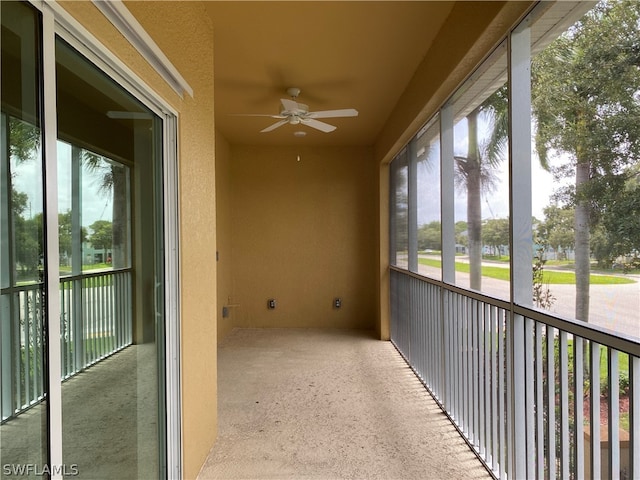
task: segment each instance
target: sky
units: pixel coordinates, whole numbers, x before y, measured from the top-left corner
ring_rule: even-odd
[[[99,177],[85,172],[83,176],[83,198],[82,224],[87,227],[97,220],[112,221],[112,200],[99,192]],[[28,161],[12,167],[14,185],[17,190],[28,194],[31,204],[26,215],[34,216],[42,211],[42,192],[39,182],[33,180],[41,177],[39,161]],[[418,191],[423,193],[418,202],[418,224],[421,225],[440,218],[440,204],[432,201],[435,195],[439,195],[439,172],[433,170],[429,172],[421,172],[418,176]],[[509,207],[507,191],[508,184],[507,163],[503,162],[498,170],[499,183],[495,192],[483,196],[482,213],[483,219],[504,218],[508,217]],[[543,208],[547,206],[555,187],[553,178],[550,172],[545,171],[534,156],[532,163],[533,213],[536,218],[544,219]],[[58,142],[58,209],[61,214],[71,209],[71,148],[69,144]],[[455,212],[457,220],[466,218],[466,197],[456,195]]]
[[[85,171],[82,177],[82,225],[87,227],[97,220],[112,221],[112,199],[99,192],[99,175],[90,173]],[[26,215],[32,217],[42,212],[43,206],[41,179],[41,166],[39,161],[33,160],[12,165],[13,183],[15,189],[28,195],[30,203],[27,207]],[[65,213],[71,209],[71,146],[63,142],[58,142],[58,213]]]
[[[425,169],[418,167],[418,226],[440,219],[440,203],[433,201],[434,196],[440,196],[440,183],[439,171],[437,167],[430,166]],[[495,191],[483,194],[482,199],[482,216],[484,220],[490,219],[505,218],[509,217],[508,176],[508,162],[503,161],[497,169],[496,176],[498,180]],[[531,170],[532,180],[532,215],[540,220],[544,219],[543,209],[549,205],[551,196],[560,185],[554,181],[553,175],[541,167],[535,152],[532,156]],[[465,122],[458,122],[454,131],[454,153],[463,156],[467,149],[466,143],[467,139]],[[454,205],[456,221],[461,220],[466,220],[466,192],[456,190],[455,205]],[[430,158],[424,164],[433,163],[434,159],[438,159],[440,154],[438,145],[435,143],[431,145]],[[555,159],[558,163],[568,161],[565,159]],[[552,165],[554,159],[550,157],[549,161]]]

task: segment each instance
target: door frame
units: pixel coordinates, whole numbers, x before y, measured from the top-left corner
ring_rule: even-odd
[[[55,58],[55,35],[59,36],[163,120],[163,206],[164,278],[165,356],[164,361],[165,377],[158,382],[165,387],[166,409],[165,440],[166,468],[165,475],[169,478],[182,478],[181,378],[180,357],[180,274],[179,241],[180,235],[178,157],[178,113],[127,66],[55,1],[29,1],[42,13],[43,29],[43,123],[44,129],[43,148],[45,162],[46,255],[48,259],[46,286],[48,318],[56,319],[60,318],[59,277],[57,160],[57,145]],[[63,471],[62,444],[62,412],[60,328],[59,321],[51,321],[48,328],[49,396],[49,462],[53,479],[62,478]]]

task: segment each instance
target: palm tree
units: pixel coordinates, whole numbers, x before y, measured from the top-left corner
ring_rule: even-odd
[[[494,191],[496,184],[496,167],[504,160],[508,138],[508,115],[507,88],[505,84],[486,99],[466,116],[468,131],[467,156],[455,156],[456,166],[456,182],[467,189],[467,213],[468,243],[470,270],[470,289],[481,290],[482,234],[482,219],[481,202],[483,193]],[[478,125],[479,119],[488,124],[490,133],[487,141],[481,142],[478,135]]]
[[[85,164],[90,171],[98,174],[99,181],[98,192],[113,199],[112,214],[112,268],[127,268],[130,262],[128,242],[129,216],[128,209],[127,172],[125,167],[108,162],[102,157],[83,149],[82,157]]]

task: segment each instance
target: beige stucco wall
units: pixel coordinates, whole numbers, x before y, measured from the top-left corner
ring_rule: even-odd
[[[185,478],[195,478],[217,435],[216,382],[216,272],[215,257],[208,253],[215,251],[216,235],[213,76],[213,31],[203,4],[194,2],[125,2],[127,6],[194,90],[194,99],[186,96],[183,100],[166,84],[90,2],[64,2],[63,6],[109,49],[179,113],[180,234],[182,349],[183,454]]]
[[[377,214],[376,188],[376,169],[371,149],[358,147],[330,148],[292,148],[231,146],[231,193],[229,205],[233,227],[231,247],[233,279],[231,322],[236,327],[324,327],[376,329],[375,282]],[[277,301],[277,309],[269,310],[266,303],[270,297]],[[343,302],[341,309],[332,308],[334,297],[340,297]]]
[[[218,255],[217,264],[217,297],[218,301],[217,320],[218,344],[234,327],[233,320],[235,316],[235,301],[233,295],[234,273],[231,255],[233,241],[232,237],[234,222],[231,213],[232,200],[231,167],[231,153],[230,146],[224,137],[216,132],[216,200],[217,210],[216,214],[217,230],[217,242],[216,251]],[[228,316],[223,318],[223,306],[227,308]]]

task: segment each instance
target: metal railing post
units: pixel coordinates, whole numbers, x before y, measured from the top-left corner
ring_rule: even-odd
[[[531,59],[531,37],[529,20],[525,18],[508,37],[509,107],[509,153],[510,167],[509,171],[510,219],[510,269],[511,305],[517,304],[529,307],[532,303],[532,268],[533,250],[531,218],[532,218],[532,198],[531,175],[523,172],[531,172],[531,75],[530,71]],[[509,475],[514,478],[532,477],[534,473],[526,468],[533,468],[533,462],[527,462],[527,451],[534,451],[533,444],[527,449],[527,418],[531,423],[533,418],[526,415],[527,395],[525,388],[525,376],[532,366],[533,344],[525,341],[525,318],[512,311],[510,316],[511,334],[508,338],[510,350],[509,361],[511,367],[509,378],[511,385],[510,414],[511,423],[510,432],[512,436],[511,465]],[[533,437],[529,436],[529,442],[533,441]],[[532,379],[530,371],[528,378]],[[533,429],[533,423],[529,428]]]
[[[630,390],[630,408],[629,412],[630,420],[630,469],[629,476],[634,479],[640,478],[640,357],[630,357],[629,366]]]

